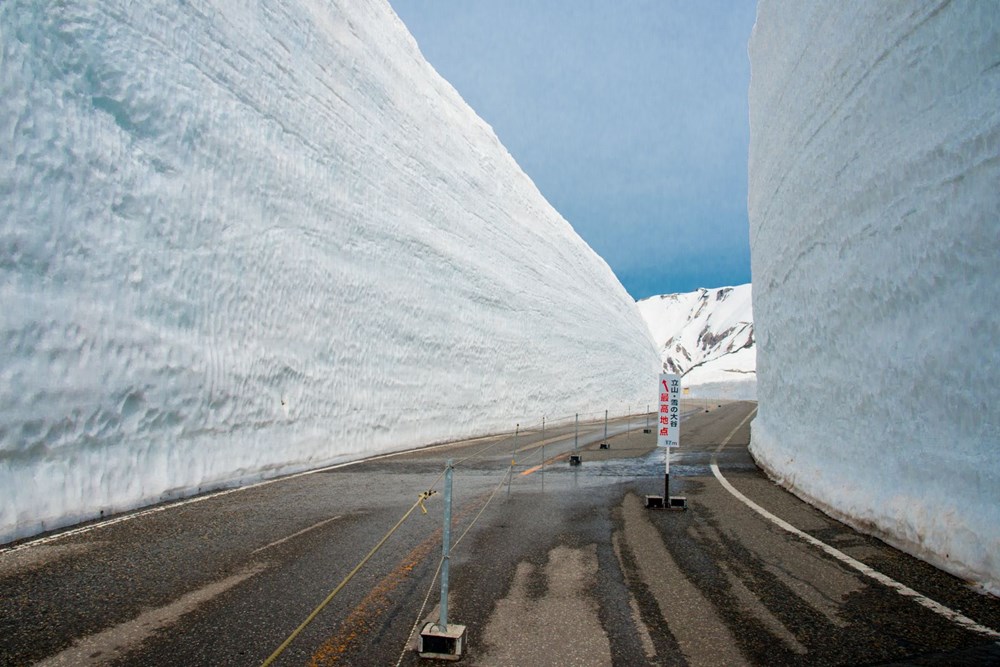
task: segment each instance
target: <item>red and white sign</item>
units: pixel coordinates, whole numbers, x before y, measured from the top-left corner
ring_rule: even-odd
[[[680,405],[681,385],[680,376],[672,374],[661,374],[658,388],[659,402],[657,432],[657,447],[678,448],[680,444]]]

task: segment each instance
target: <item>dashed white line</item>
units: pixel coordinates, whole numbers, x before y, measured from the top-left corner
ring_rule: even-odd
[[[973,631],[995,638],[1000,638],[1000,633],[977,623],[973,620],[933,600],[825,543],[815,538],[766,510],[748,498],[735,488],[721,473],[717,463],[717,455],[730,441],[735,434],[757,412],[755,407],[737,427],[733,429],[712,455],[711,468],[714,475],[725,489],[744,504],[775,525],[817,547],[850,567],[907,597],[956,624]]]
[[[38,663],[35,667],[58,667],[63,666],[82,667],[104,665],[121,658],[131,650],[159,631],[176,624],[182,616],[264,570],[265,564],[258,564],[220,581],[212,583],[182,596],[175,601],[162,607],[146,611],[136,618],[92,635],[75,640],[72,646]]]
[[[297,532],[285,537],[270,543],[251,552],[251,556],[255,554],[278,545],[295,538],[315,529],[343,517],[339,515],[321,521]]]

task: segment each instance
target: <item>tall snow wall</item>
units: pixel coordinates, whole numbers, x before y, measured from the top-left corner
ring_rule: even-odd
[[[156,501],[394,449],[502,429],[523,421],[647,402],[660,362],[635,304],[606,265],[543,198],[488,127],[423,58],[409,33],[383,0],[289,0],[172,2],[6,0],[0,6],[0,193],[0,339],[0,541]]]
[[[1000,17],[995,4],[974,1],[894,3],[810,3],[761,0],[751,42],[749,202],[757,355],[759,414],[752,426],[752,452],[773,476],[834,514],[956,574],[1000,591],[1000,166]]]

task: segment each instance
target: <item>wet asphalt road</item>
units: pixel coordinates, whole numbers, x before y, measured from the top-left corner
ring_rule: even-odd
[[[709,469],[712,453],[731,435],[731,442],[717,454],[720,471],[741,493],[805,532],[985,626],[1000,630],[1000,600],[979,594],[960,581],[829,518],[767,481],[747,453],[751,403],[710,404],[711,411],[693,410],[683,422],[681,447],[671,467],[672,493],[687,496],[689,509],[681,513],[645,510],[642,496],[662,491],[663,454],[642,431],[643,417],[612,422],[610,450],[598,450],[603,424],[581,426],[582,466],[570,467],[564,458],[573,447],[573,424],[547,428],[544,470],[537,430],[510,436],[460,443],[311,474],[217,496],[0,554],[0,665],[258,665],[294,630],[437,478],[447,458],[455,459],[455,540],[479,517],[452,553],[450,621],[468,626],[466,664],[482,665],[951,664],[1000,664],[998,639],[962,627],[863,575],[760,517],[724,489]],[[440,557],[441,494],[413,513],[381,550],[292,643],[274,664],[423,665],[408,645],[417,618],[436,618],[437,586],[430,586]],[[508,494],[505,473],[512,457],[516,462]]]

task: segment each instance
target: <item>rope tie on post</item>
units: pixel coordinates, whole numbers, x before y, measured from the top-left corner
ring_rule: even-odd
[[[432,490],[428,490],[420,494],[417,501],[421,510],[423,514],[427,514],[427,510],[423,502],[428,499],[432,496],[437,492]]]

